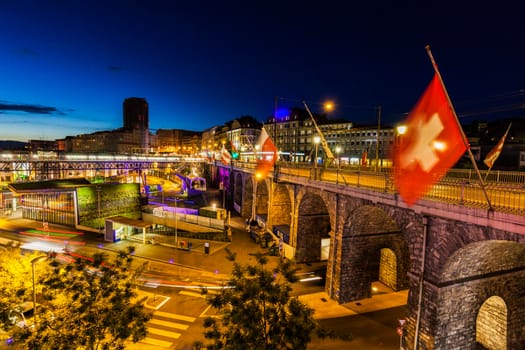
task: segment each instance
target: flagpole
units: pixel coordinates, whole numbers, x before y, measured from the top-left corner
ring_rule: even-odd
[[[462,128],[454,108],[447,90],[444,84],[443,80],[433,56],[430,49],[430,45],[426,45],[425,48],[433,66],[434,70],[438,77],[450,107],[453,115],[458,126],[465,146],[466,146],[467,150],[469,156],[480,181],[481,187],[489,207],[489,210],[492,211],[493,209],[485,187],[484,181],[482,177],[471,150],[470,145]]]
[[[493,165],[491,163],[491,165],[487,171],[484,181],[486,182],[488,177]]]

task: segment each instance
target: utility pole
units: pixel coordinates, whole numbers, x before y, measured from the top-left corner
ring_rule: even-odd
[[[379,168],[379,154],[380,140],[381,120],[381,106],[378,106],[377,109],[377,128],[376,147],[376,152],[375,156],[376,160],[376,168],[375,166],[376,172]]]

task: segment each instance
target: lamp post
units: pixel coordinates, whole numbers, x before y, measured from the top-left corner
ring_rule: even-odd
[[[317,172],[318,154],[318,147],[321,140],[320,136],[316,135],[313,139],[315,146],[315,150],[314,169],[315,173],[314,176],[315,181],[317,178]]]
[[[399,125],[395,128],[396,132],[394,140],[394,149],[395,149],[397,153],[403,146],[402,139],[407,130],[407,126],[405,125]],[[393,166],[397,167],[397,165],[395,161],[393,165]],[[397,170],[395,167],[393,170]]]
[[[178,206],[177,199],[175,196],[175,209],[174,213],[175,217],[175,246],[177,246],[178,242],[178,237],[177,226],[177,210]]]
[[[405,134],[407,130],[407,126],[405,125],[400,125],[396,127],[396,144],[397,142],[396,147],[401,147],[404,145],[401,143],[403,135]]]
[[[335,151],[337,155],[337,161],[336,184],[338,184],[338,181],[340,169],[340,156],[341,150],[342,150],[340,146],[336,146]]]
[[[378,171],[379,167],[379,153],[380,145],[381,137],[380,139],[381,123],[381,106],[377,106],[377,128],[375,157],[376,159],[376,163],[375,170]]]
[[[45,255],[41,255],[34,258],[30,260],[32,267],[32,281],[33,301],[33,314],[36,322],[36,320],[36,294],[35,275],[35,263],[44,259],[48,257]]]
[[[98,222],[97,222],[99,234],[101,233],[101,225],[100,221],[101,217],[100,197],[101,186],[96,186],[97,196],[97,202],[98,218]]]
[[[258,182],[261,178],[262,177],[260,173],[256,173],[255,176],[254,188],[253,192],[252,211],[251,220],[256,220],[257,210],[256,205],[257,207],[257,198]]]

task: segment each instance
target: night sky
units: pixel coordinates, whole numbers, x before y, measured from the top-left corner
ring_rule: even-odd
[[[424,47],[429,44],[440,69],[447,89],[460,118],[483,119],[525,115],[525,35],[521,9],[499,1],[484,9],[480,3],[432,2],[368,1],[369,5],[357,4],[365,1],[223,1],[131,0],[113,1],[0,0],[0,140],[54,139],[122,127],[122,101],[128,97],[145,97],[150,105],[150,129],[183,129],[201,131],[245,115],[251,115],[261,122],[273,114],[275,96],[279,96],[279,108],[293,107],[305,99],[314,112],[320,111],[321,102],[331,98],[336,104],[336,109],[328,117],[372,124],[376,122],[376,106],[382,106],[382,122],[393,124],[401,120],[414,105],[433,75],[433,68]]]

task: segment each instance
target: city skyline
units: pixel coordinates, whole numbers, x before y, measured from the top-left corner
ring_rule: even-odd
[[[50,140],[122,127],[122,102],[129,97],[143,97],[149,102],[150,129],[180,129],[200,131],[249,114],[262,123],[273,114],[277,95],[279,107],[297,106],[299,100],[308,100],[313,110],[320,109],[318,102],[333,100],[337,108],[328,116],[371,125],[376,121],[376,108],[381,104],[384,123],[394,123],[402,119],[413,106],[432,77],[433,69],[424,47],[429,43],[439,66],[453,103],[460,117],[489,118],[522,115],[525,73],[521,66],[525,40],[517,17],[520,12],[510,7],[484,9],[478,4],[475,8],[456,4],[452,7],[432,5],[422,7],[385,3],[350,5],[336,1],[320,5],[315,1],[255,4],[229,1],[220,4],[206,1],[191,5],[174,1],[113,1],[84,3],[53,0],[45,2],[21,0],[3,2],[0,6],[0,32],[6,33],[0,51],[0,74],[3,83],[0,89],[0,139],[23,141],[34,139]]]

